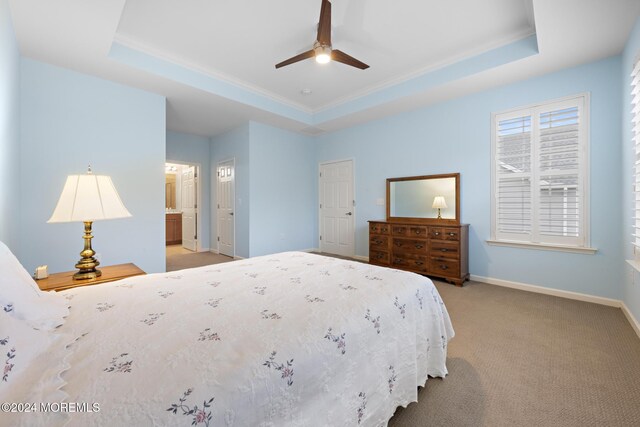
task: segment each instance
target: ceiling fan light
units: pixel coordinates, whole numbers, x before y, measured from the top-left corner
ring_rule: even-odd
[[[317,46],[315,48],[314,46],[315,55],[315,61],[321,64],[325,64],[331,61],[331,48],[328,46]]]
[[[323,53],[316,55],[315,59],[317,60],[315,61],[321,64],[325,64],[331,61],[330,55]]]

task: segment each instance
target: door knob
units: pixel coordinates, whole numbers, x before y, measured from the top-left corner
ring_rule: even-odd
[[[232,212],[231,212],[228,214],[232,216],[235,214]]]
[[[351,216],[352,214],[352,212],[348,212],[344,215],[348,215]]]

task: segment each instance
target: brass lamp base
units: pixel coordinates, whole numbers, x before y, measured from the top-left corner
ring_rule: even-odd
[[[84,250],[80,253],[81,258],[74,266],[80,270],[73,275],[73,280],[83,280],[94,279],[101,276],[101,271],[95,268],[101,263],[94,257],[95,253],[91,246],[92,232],[92,221],[85,221],[84,226],[85,232],[83,237],[84,241]]]
[[[82,269],[73,275],[73,280],[85,280],[94,279],[101,276],[102,272],[101,271],[94,268],[93,268],[86,270]],[[76,268],[80,268],[77,266],[80,264],[76,264]],[[99,263],[100,262],[96,262],[96,267]]]
[[[438,219],[442,219],[441,214],[441,208],[437,208],[438,210],[437,220]]]

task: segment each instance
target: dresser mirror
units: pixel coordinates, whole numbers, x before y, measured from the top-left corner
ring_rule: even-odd
[[[438,224],[460,224],[460,203],[459,199],[460,187],[460,173],[451,174],[428,175],[408,177],[390,178],[386,180],[386,208],[388,221],[396,221]]]

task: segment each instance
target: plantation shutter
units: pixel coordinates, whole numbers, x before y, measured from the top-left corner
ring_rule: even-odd
[[[634,180],[634,227],[632,236],[634,245],[640,247],[640,59],[636,61],[631,77],[632,77],[632,130],[635,149]]]
[[[585,247],[587,243],[587,165],[588,135],[587,94],[576,97],[523,108],[504,113],[494,115],[493,154],[493,193],[494,197],[492,235],[495,240],[557,246]],[[640,173],[640,137],[638,137],[637,162],[638,173]],[[640,218],[640,191],[636,197],[638,217]],[[640,113],[640,94],[635,108]],[[637,230],[636,235],[640,235],[640,219]],[[636,187],[640,190],[640,176]],[[640,92],[640,83],[635,88]],[[636,124],[639,133],[640,124]]]
[[[580,236],[581,200],[583,196],[579,190],[580,172],[580,119],[578,105],[573,107],[542,112],[539,117],[539,175],[539,215],[538,231],[542,240],[551,240],[542,236],[578,238]]]
[[[531,170],[532,143],[531,115],[518,116],[520,117],[507,118],[498,122],[497,126],[496,163],[495,175],[497,182],[496,191],[497,213],[497,229],[500,234],[514,234],[513,239],[519,240],[518,235],[523,235],[522,239],[527,240],[532,228]]]

